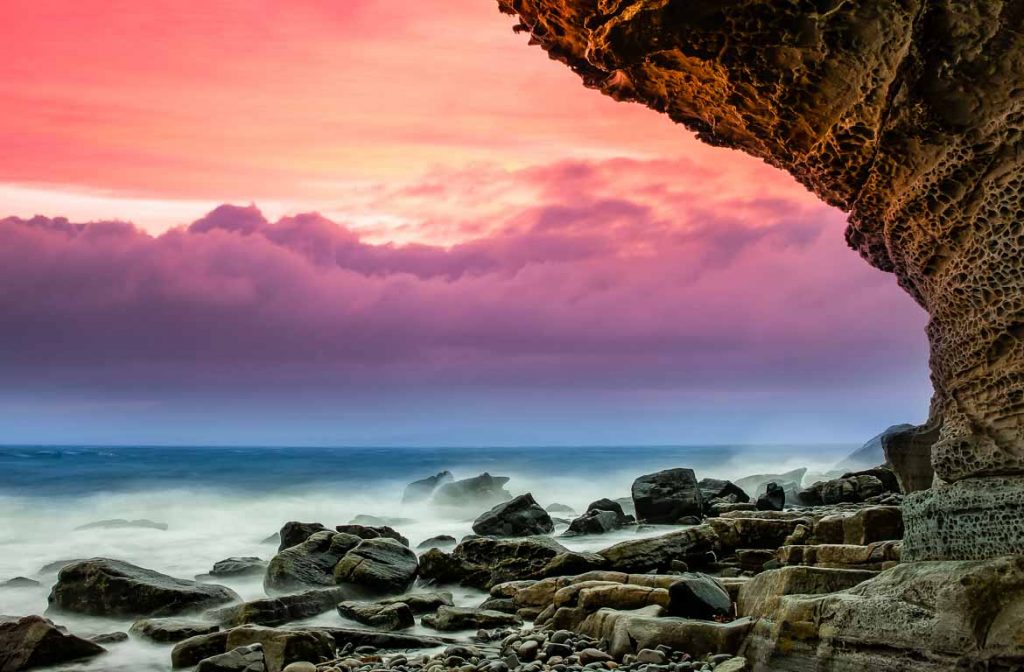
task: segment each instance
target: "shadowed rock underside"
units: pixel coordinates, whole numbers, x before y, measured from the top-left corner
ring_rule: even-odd
[[[499,0],[500,9],[519,17],[517,28],[581,76],[584,83],[620,100],[640,102],[673,118],[709,143],[743,150],[787,171],[824,200],[849,212],[848,243],[876,268],[891,272],[929,315],[930,363],[935,394],[930,425],[943,425],[931,454],[936,477],[946,483],[998,476],[1001,483],[1024,488],[1024,220],[1021,134],[1024,124],[1024,1],[1020,0],[546,0]],[[907,531],[905,558],[973,557],[956,538],[983,532],[997,541],[982,553],[1024,552],[1024,538],[1017,527],[1000,523],[1024,513],[1024,498],[999,496],[987,501],[982,487],[971,496],[971,516],[963,517],[964,494],[941,487],[912,495]]]

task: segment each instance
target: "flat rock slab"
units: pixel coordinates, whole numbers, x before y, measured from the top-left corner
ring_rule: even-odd
[[[608,652],[617,658],[629,653],[635,653],[642,649],[665,645],[698,658],[707,654],[737,653],[753,622],[745,617],[726,623],[663,616],[664,610],[659,607],[648,607],[643,609],[628,611],[602,609],[587,617],[579,627],[578,632],[599,640],[604,639],[609,642]]]
[[[178,618],[153,618],[136,621],[131,627],[128,633],[140,638],[159,643],[175,643],[199,635],[203,635],[218,631],[219,627],[216,623]]]

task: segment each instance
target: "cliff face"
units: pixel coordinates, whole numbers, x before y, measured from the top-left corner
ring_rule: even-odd
[[[942,430],[931,456],[938,478],[958,484],[956,493],[939,486],[910,500],[906,555],[911,558],[964,556],[950,534],[995,535],[998,550],[1024,553],[1024,535],[1001,522],[1024,513],[1024,250],[1021,132],[1024,127],[1024,0],[498,0],[503,11],[519,16],[518,29],[581,76],[584,84],[619,99],[643,103],[695,131],[705,142],[743,150],[786,170],[824,200],[849,212],[848,243],[873,265],[891,273],[930,315],[928,331],[934,389],[933,419],[942,418]],[[1000,497],[986,500],[988,483],[998,486]]]

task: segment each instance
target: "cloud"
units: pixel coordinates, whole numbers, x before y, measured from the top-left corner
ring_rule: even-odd
[[[444,203],[452,221],[443,222],[443,209],[421,213],[424,237],[456,238],[452,244],[383,242],[350,225],[311,212],[268,221],[256,206],[222,205],[190,225],[155,236],[124,222],[73,223],[61,218],[0,219],[0,373],[7,388],[28,380],[74,381],[113,386],[154,378],[167,384],[209,378],[229,387],[254,380],[347,385],[369,381],[435,385],[665,387],[712,390],[825,384],[837,375],[886,376],[901,361],[921,359],[923,318],[890,278],[869,268],[842,245],[842,214],[799,197],[747,198],[735,190],[701,196],[700,173],[660,161],[567,161],[521,171],[469,171],[430,177],[402,192]],[[477,194],[495,189],[501,208]]]

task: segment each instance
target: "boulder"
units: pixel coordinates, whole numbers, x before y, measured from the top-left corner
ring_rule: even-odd
[[[560,503],[553,503],[544,508],[550,513],[555,513],[574,514],[575,510],[571,507]]]
[[[198,576],[197,579],[228,577],[262,576],[265,572],[269,562],[256,557],[249,556],[245,557],[233,557],[222,560],[215,563],[208,574]]]
[[[756,619],[767,617],[777,608],[779,599],[783,596],[796,594],[815,595],[838,592],[850,588],[875,577],[878,573],[873,571],[796,566],[790,566],[763,572],[742,585],[737,601],[738,614]]]
[[[677,581],[668,588],[668,600],[667,611],[669,615],[695,619],[711,620],[731,616],[733,612],[732,600],[728,592],[720,582],[706,574],[688,572],[679,576]]]
[[[129,629],[129,633],[139,638],[158,643],[175,643],[199,635],[203,635],[218,631],[219,627],[216,623],[172,617],[173,618],[154,618],[137,620]]]
[[[700,657],[710,654],[737,653],[752,625],[750,619],[742,618],[726,623],[664,616],[664,608],[654,606],[631,611],[618,611],[610,609],[602,609],[587,617],[578,628],[578,632],[598,640],[608,641],[608,654],[620,659],[627,654],[634,654],[642,649],[666,646],[671,649],[684,652],[694,657]]]
[[[835,470],[847,472],[870,468],[887,462],[883,446],[887,438],[914,428],[916,426],[909,424],[897,424],[889,427],[879,434],[870,439],[858,449],[854,451],[835,466]]]
[[[487,629],[521,625],[523,620],[515,615],[496,611],[444,606],[439,608],[435,614],[423,616],[422,625],[441,631],[449,631]]]
[[[658,536],[620,542],[597,553],[607,560],[609,569],[625,572],[640,573],[651,571],[669,571],[673,561],[682,561],[696,567],[709,561],[709,556],[717,545],[717,534],[707,524],[695,527]]]
[[[149,529],[154,530],[165,531],[169,528],[166,523],[158,522],[146,519],[126,520],[128,519],[110,519],[93,522],[73,528],[77,531],[96,529],[126,529],[130,528],[139,529]]]
[[[0,588],[6,589],[29,588],[40,587],[42,584],[38,581],[25,577],[17,576],[0,583]]]
[[[637,517],[641,522],[657,524],[675,524],[681,518],[688,516],[702,516],[703,501],[692,469],[680,469],[666,470],[636,478],[632,486],[632,495]]]
[[[337,610],[340,616],[353,620],[360,623],[384,630],[398,630],[412,627],[415,623],[413,612],[407,604],[402,602],[387,604],[346,601],[337,605]]]
[[[487,537],[466,538],[449,554],[433,549],[423,554],[420,559],[421,565],[420,577],[426,581],[437,584],[456,584],[483,589],[509,581],[541,578],[548,563],[556,556],[569,550],[547,535],[528,537],[499,539]]]
[[[418,543],[417,549],[445,548],[458,544],[456,538],[450,535],[438,535],[425,540],[419,544]]]
[[[567,537],[608,533],[620,529],[623,525],[620,515],[612,511],[600,510],[589,510],[581,516],[574,519],[570,524],[567,530],[560,536]]]
[[[320,523],[304,523],[295,521],[291,521],[284,524],[279,532],[279,552],[291,547],[302,543],[308,539],[315,533],[330,529]]]
[[[381,537],[363,540],[340,560],[334,568],[334,578],[338,583],[351,584],[371,593],[392,593],[405,591],[412,583],[417,575],[418,563],[416,554],[401,543],[390,538]]]
[[[351,597],[351,589],[344,587],[309,590],[301,593],[259,599],[206,612],[204,617],[226,626],[253,624],[268,626],[275,626],[315,616],[332,610],[338,602]]]
[[[355,525],[378,528],[400,526],[416,523],[415,519],[400,517],[384,517],[367,514],[358,514],[349,521],[348,525]]]
[[[782,486],[773,482],[771,482],[766,485],[766,492],[758,497],[756,504],[757,510],[780,511],[784,509],[786,498],[785,492]]]
[[[516,497],[509,501],[497,505],[477,518],[473,524],[473,531],[480,535],[503,537],[520,537],[552,533],[554,527],[551,517],[543,508],[538,505],[531,494],[527,493]]]
[[[49,596],[49,603],[52,609],[97,616],[125,617],[169,616],[198,611],[241,599],[235,592],[223,586],[199,583],[175,578],[121,561],[102,558],[96,558],[64,567],[60,572]]]
[[[540,572],[543,577],[566,576],[576,575],[595,570],[604,569],[608,564],[608,560],[603,556],[596,553],[568,551],[570,552],[560,553],[547,562]]]
[[[220,654],[201,660],[195,668],[195,672],[266,672],[266,663],[262,647],[259,643],[247,646],[239,647],[225,653]]]
[[[861,545],[867,545],[873,542],[902,539],[904,531],[902,508],[894,506],[873,506],[860,509],[851,515],[844,517],[842,521],[843,538],[841,543]],[[815,530],[817,534],[817,525]]]
[[[425,592],[421,593],[412,593],[378,600],[376,603],[381,605],[404,604],[408,606],[413,614],[417,615],[434,612],[442,606],[453,606],[453,595],[449,592]]]
[[[172,666],[176,668],[194,666],[204,659],[242,647],[258,644],[262,646],[268,672],[280,672],[287,665],[293,662],[333,659],[335,650],[335,639],[321,628],[278,629],[252,625],[246,625],[223,631],[191,638],[178,643],[171,652]]]
[[[408,504],[420,502],[428,500],[440,486],[450,483],[454,480],[453,475],[446,470],[429,477],[415,481],[407,485],[403,493],[402,500],[402,504]]]
[[[443,484],[435,491],[431,500],[434,504],[444,507],[464,509],[486,509],[513,498],[503,486],[509,481],[509,477],[495,477],[485,472],[478,476]]]
[[[336,525],[336,531],[342,533],[351,534],[362,539],[368,539],[387,538],[395,540],[405,546],[410,546],[408,539],[389,526],[371,526],[358,524]]]
[[[96,656],[105,652],[104,648],[93,642],[65,632],[48,619],[36,615],[19,618],[0,617],[0,672],[18,672],[40,667],[51,666]]]
[[[882,444],[885,456],[885,461],[892,469],[898,480],[901,492],[908,493],[926,490],[932,487],[934,479],[934,472],[931,459],[932,448],[938,440],[942,425],[942,420],[936,413],[926,424],[919,426],[911,426],[897,432],[889,433],[882,438]]]
[[[264,588],[270,594],[288,592],[315,587],[333,586],[335,582],[333,571],[335,567],[348,552],[364,541],[355,535],[334,532],[330,530],[322,530],[316,532],[303,542],[280,551],[269,563],[264,579]]]
[[[719,500],[723,502],[734,503],[748,503],[750,499],[749,495],[743,490],[732,482],[728,480],[705,478],[698,481],[698,488],[701,492],[702,498],[705,502],[709,502],[713,500]]]
[[[754,496],[758,496],[765,491],[768,483],[773,482],[783,486],[784,490],[794,489],[798,491],[802,488],[802,484],[807,468],[799,468],[787,472],[776,474],[761,474],[744,477],[735,481],[735,485],[745,492]]]
[[[430,649],[453,643],[454,639],[434,636],[416,635],[407,633],[378,631],[361,628],[315,627],[302,628],[307,631],[325,634],[331,638],[336,649],[355,648],[366,646],[376,649]]]

